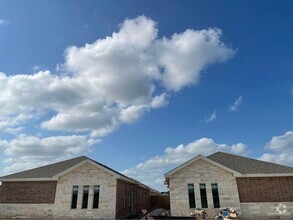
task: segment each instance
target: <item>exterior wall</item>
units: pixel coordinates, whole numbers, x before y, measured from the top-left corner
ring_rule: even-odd
[[[143,209],[148,209],[149,207],[149,203],[150,199],[149,196],[149,190],[145,188],[139,186],[135,184],[131,184],[131,183],[120,180],[118,180],[117,183],[117,187],[116,208],[116,216],[117,220],[119,218],[126,217],[132,214],[135,214],[139,212]]]
[[[265,203],[241,203],[242,215],[242,219],[249,220],[262,220],[277,219],[292,220],[293,218],[293,202],[269,202]]]
[[[252,177],[246,178],[240,177],[242,178],[237,178],[237,182],[241,204],[242,212],[242,216],[245,220],[256,219],[261,219],[265,220],[270,219],[280,219],[293,220],[293,177]]]
[[[150,195],[150,206],[153,207],[158,207],[163,208],[169,210],[170,208],[170,196],[168,195],[156,194],[158,195]]]
[[[89,163],[86,163],[78,168],[63,176],[58,180],[57,188],[56,193],[54,215],[59,218],[74,218],[78,219],[83,218],[94,218],[113,219],[115,218],[116,198],[116,186],[117,180],[113,176],[106,172]],[[92,208],[93,200],[93,191],[94,185],[100,185],[99,204],[99,208],[95,209]],[[83,209],[81,208],[83,193],[83,185],[89,185],[89,192],[88,209]],[[72,189],[73,185],[79,186],[77,205],[77,209],[71,209]]]
[[[4,204],[0,204],[0,219],[24,218],[28,219],[39,218],[46,218],[51,219],[53,216],[54,204]]]
[[[293,176],[289,177],[249,177],[245,178],[241,177],[236,179],[240,198],[240,202],[246,203],[253,202],[253,203],[260,202],[293,202]]]
[[[237,187],[236,180],[232,173],[227,172],[205,161],[200,159],[176,172],[172,176],[169,183],[170,189],[170,196],[171,214],[175,216],[189,216],[194,209],[189,209],[189,200],[188,193],[187,184],[192,183],[194,184],[195,197],[196,203],[196,207],[201,207],[200,193],[199,186],[200,183],[205,183],[206,187],[208,204],[208,208],[204,210],[206,210],[209,216],[215,216],[219,208],[213,208],[213,201],[212,194],[211,183],[218,183],[218,188],[220,203],[220,207],[233,207],[241,214],[240,204]]]
[[[54,204],[57,181],[20,181],[18,182],[3,182],[0,188],[0,202],[1,204],[6,203],[11,203],[30,204],[53,203]]]
[[[40,204],[36,205],[28,204],[0,204],[0,218],[16,217],[21,218],[42,218],[46,217],[60,219],[64,218],[71,219],[115,219],[116,197],[116,185],[117,181],[113,176],[106,172],[89,163],[86,163],[60,178],[57,183],[55,199],[55,204]],[[99,208],[95,209],[92,209],[93,199],[93,189],[94,185],[100,185]],[[86,209],[81,209],[83,193],[83,185],[90,185],[89,193],[88,208]],[[77,209],[71,209],[72,189],[73,185],[79,185]]]

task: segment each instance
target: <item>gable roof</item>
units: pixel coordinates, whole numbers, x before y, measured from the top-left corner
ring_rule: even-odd
[[[68,169],[77,164],[87,159],[88,158],[84,156],[80,156],[82,157],[79,157],[63,161],[48,165],[28,170],[0,177],[2,178],[0,179],[15,179],[34,178],[51,178],[61,172]]]
[[[115,175],[117,178],[121,178],[129,182],[143,185],[143,184],[116,171],[85,156],[81,156],[79,157],[63,161],[48,165],[28,170],[17,173],[4,176],[0,177],[0,181],[19,181],[24,180],[22,181],[29,180],[56,180],[59,176],[63,175],[68,172],[69,172],[73,169],[86,162],[86,161],[98,166],[100,168],[110,173]]]
[[[234,174],[234,176],[240,177],[251,176],[284,176],[288,175],[293,176],[293,167],[286,166],[267,162],[262,161],[245,157],[239,156],[232,154],[221,152],[217,152],[213,154],[206,157],[199,155],[184,163],[170,171],[165,174],[165,178],[168,180],[173,174],[194,162],[200,159],[203,160],[220,168]]]
[[[232,154],[221,152],[217,152],[213,154],[208,156],[207,158],[225,166],[242,174],[276,174],[289,173],[293,173],[293,167],[286,166],[268,162],[263,161],[249,158]]]
[[[242,174],[238,172],[220,164],[208,158],[201,155],[199,155],[195,157],[182,164],[175,168],[165,174],[166,179],[167,178],[171,176],[178,171],[199,160],[202,160],[208,163],[218,167],[221,168],[221,169],[234,174],[236,176],[238,176]]]

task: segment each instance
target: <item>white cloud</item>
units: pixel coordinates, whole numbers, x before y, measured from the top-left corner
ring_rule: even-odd
[[[0,26],[3,25],[7,25],[8,23],[8,21],[3,19],[0,19]]]
[[[242,143],[238,143],[230,146],[226,144],[219,144],[215,143],[213,139],[207,138],[202,138],[190,143],[186,145],[181,144],[176,147],[169,147],[165,149],[164,154],[158,155],[139,164],[136,167],[125,170],[123,173],[127,175],[135,178],[143,182],[148,185],[160,190],[166,190],[162,182],[157,183],[156,180],[160,180],[165,173],[173,167],[185,162],[190,159],[199,154],[207,156],[217,151],[221,151],[228,152],[241,155],[246,155],[247,151],[246,145]]]
[[[273,153],[266,153],[262,155],[259,159],[266,161],[282,164],[286,165],[293,166],[293,131],[289,131],[282,135],[278,136],[274,136],[266,145],[266,149],[267,149]]]
[[[210,117],[205,120],[207,123],[212,121],[216,120],[217,116],[216,113],[216,109],[210,116]]]
[[[33,118],[33,115],[31,114],[20,114],[16,116],[12,116],[0,117],[0,131],[8,133],[15,134],[19,133],[23,128],[21,125],[25,124],[28,121]]]
[[[234,104],[230,106],[230,111],[233,112],[237,111],[243,100],[243,96],[238,97],[235,101]]]
[[[187,86],[198,83],[202,71],[212,64],[225,61],[233,56],[234,51],[219,40],[221,36],[221,30],[213,28],[204,30],[187,30],[182,33],[174,34],[169,38],[159,38],[156,23],[143,15],[135,19],[127,19],[122,23],[118,32],[81,47],[72,46],[67,49],[65,55],[65,62],[59,70],[64,72],[59,75],[55,75],[48,71],[40,71],[31,75],[23,74],[9,76],[0,72],[0,117],[4,122],[13,117],[20,115],[44,115],[49,112],[55,114],[50,118],[46,117],[40,118],[42,128],[52,130],[74,132],[90,132],[92,136],[101,136],[106,135],[118,128],[120,124],[134,122],[143,116],[145,112],[167,105],[170,92],[179,90]],[[11,130],[21,128],[21,122],[17,127],[7,127]]]
[[[168,105],[168,97],[166,96],[169,96],[165,93],[160,94],[162,95],[155,96],[152,100],[150,104],[152,108],[161,108],[167,105]]]
[[[84,136],[58,136],[43,138],[33,136],[25,135],[20,135],[15,139],[8,141],[0,140],[0,148],[3,148],[4,153],[7,158],[2,162],[5,164],[4,173],[8,174],[39,166],[58,161],[85,154],[91,150],[92,145],[99,142],[99,140],[89,139]]]
[[[163,70],[161,76],[163,84],[167,89],[177,91],[188,85],[195,84],[199,82],[200,75],[201,71],[211,64],[225,61],[234,55],[234,51],[227,47],[224,43],[219,40],[222,33],[220,29],[210,28],[211,29],[197,31],[193,30],[187,30],[183,33],[175,34],[169,38],[163,38],[160,40],[156,41],[155,48],[156,57],[160,66]]]

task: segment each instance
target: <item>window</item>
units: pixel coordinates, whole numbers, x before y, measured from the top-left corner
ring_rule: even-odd
[[[188,189],[189,203],[189,207],[192,208],[196,208],[195,199],[194,188],[194,184],[188,184]]]
[[[219,198],[218,187],[217,183],[213,183],[211,184],[212,190],[212,194],[213,198],[214,208],[220,208],[220,203]]]
[[[76,186],[73,186],[72,192],[72,196],[71,209],[75,209],[77,208],[77,204],[78,192],[78,188],[80,187]]]
[[[94,188],[93,203],[93,208],[98,208],[99,206],[99,199],[100,187],[99,185],[95,185]]]
[[[130,207],[131,199],[131,190],[132,189],[128,188],[128,207]]]
[[[202,207],[200,208],[208,208],[207,198],[206,189],[206,184],[199,184],[200,188],[201,203]]]
[[[124,187],[123,192],[123,207],[126,208],[126,190]]]
[[[137,190],[134,190],[133,196],[134,206],[136,206],[137,200],[136,202],[137,194]]]
[[[83,186],[83,197],[82,204],[82,208],[85,209],[88,207],[88,200],[89,190],[89,186]]]

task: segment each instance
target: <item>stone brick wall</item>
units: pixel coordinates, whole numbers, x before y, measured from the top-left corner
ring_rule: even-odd
[[[70,219],[115,219],[116,197],[116,185],[117,181],[116,178],[111,175],[107,172],[89,163],[86,163],[76,169],[63,176],[58,180],[56,189],[55,202],[54,204],[40,204],[36,205],[28,204],[0,204],[0,218],[16,217],[19,218],[47,218],[63,219],[61,218]],[[93,189],[94,185],[100,185],[99,208],[95,209],[92,208],[93,200]],[[79,186],[77,208],[71,210],[72,188],[73,184]],[[83,193],[83,185],[90,185],[89,193],[88,208],[84,209],[81,208]]]
[[[258,177],[236,178],[237,182],[238,190],[239,192],[240,202],[246,203],[253,202],[253,203],[260,202],[293,202],[293,176],[289,177]]]
[[[241,203],[242,215],[242,219],[249,220],[266,220],[275,219],[292,220],[293,218],[293,202],[269,202],[265,203]]]
[[[10,203],[31,204],[55,203],[54,202],[56,189],[57,181],[22,181],[14,182],[10,181],[12,182],[2,182],[2,185],[0,187],[0,203]]]
[[[89,163],[86,163],[78,168],[63,176],[58,180],[57,188],[56,193],[54,215],[59,218],[73,218],[77,219],[86,218],[92,218],[115,219],[116,213],[115,214],[116,202],[116,188],[117,180],[111,175],[107,172]],[[92,208],[93,202],[93,191],[94,185],[100,185],[99,208],[95,209]],[[83,185],[89,185],[89,192],[88,209],[81,209],[82,202],[83,192]],[[76,209],[71,209],[72,189],[73,185],[79,186],[78,196],[77,207]]]
[[[52,219],[53,217],[54,204],[4,204],[0,204],[0,219],[16,219],[20,218],[25,219],[35,219],[33,218],[42,219]]]
[[[132,214],[135,214],[139,212],[143,209],[149,209],[150,200],[149,195],[149,190],[146,189],[135,184],[131,184],[131,183],[120,180],[118,180],[117,183],[117,187],[116,208],[116,218],[119,218],[128,216]],[[125,192],[125,197],[124,195]]]
[[[193,163],[175,173],[170,180],[170,196],[171,214],[179,216],[188,216],[194,210],[189,208],[189,200],[188,195],[187,184],[192,183],[194,184],[195,192],[196,207],[201,207],[200,193],[199,184],[205,182],[206,186],[208,205],[208,209],[205,209],[210,217],[214,217],[218,210],[218,208],[214,208],[212,194],[211,183],[218,183],[218,188],[220,203],[221,207],[232,207],[236,209],[240,214],[241,212],[237,186],[236,182],[236,178],[230,173],[223,170],[203,160],[198,160]]]

